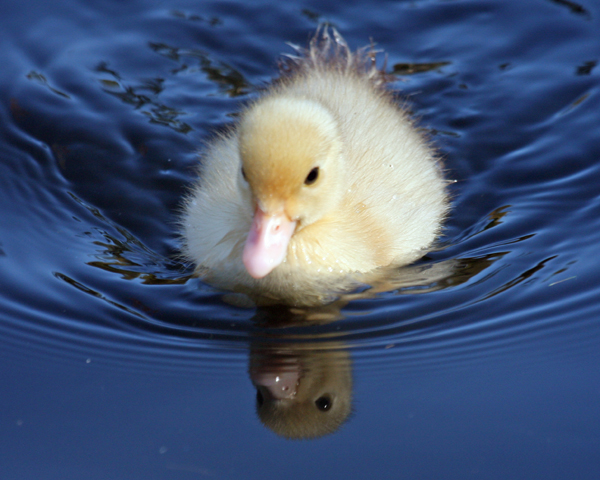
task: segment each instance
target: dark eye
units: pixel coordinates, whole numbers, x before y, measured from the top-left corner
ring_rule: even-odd
[[[243,167],[242,166],[241,171],[242,175],[244,180],[247,182],[248,180],[245,172]]]
[[[262,407],[262,406],[264,402],[264,398],[261,392],[257,388],[256,395],[256,399],[258,407]]]
[[[315,404],[320,411],[328,411],[331,407],[333,402],[332,401],[329,396],[323,396],[318,398],[315,402]]]
[[[319,173],[319,167],[314,167],[309,173],[306,178],[304,183],[307,185],[311,185],[312,184],[317,180]]]

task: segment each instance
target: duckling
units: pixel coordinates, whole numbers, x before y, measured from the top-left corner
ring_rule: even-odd
[[[197,265],[196,271],[205,281],[223,289],[244,293],[258,304],[314,305],[330,302],[335,294],[372,281],[396,268],[413,262],[423,256],[439,234],[448,206],[444,180],[436,153],[386,87],[390,77],[374,65],[374,52],[361,49],[353,53],[337,31],[326,28],[316,32],[307,49],[297,49],[301,56],[291,57],[282,64],[281,75],[266,91],[242,110],[238,121],[228,132],[217,135],[207,146],[200,166],[200,179],[187,196],[181,220],[184,256]]]

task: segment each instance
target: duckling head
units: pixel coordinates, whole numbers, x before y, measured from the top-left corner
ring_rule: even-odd
[[[343,190],[342,143],[335,118],[324,106],[312,100],[274,95],[260,100],[252,105],[243,113],[239,128],[239,147],[242,166],[239,173],[241,181],[247,183],[251,192],[253,215],[253,222],[247,238],[243,254],[243,261],[250,275],[257,279],[267,275],[285,259],[289,241],[296,232],[321,219],[339,204]]]

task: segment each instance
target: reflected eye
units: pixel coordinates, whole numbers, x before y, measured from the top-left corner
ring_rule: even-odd
[[[314,183],[317,179],[319,174],[319,167],[314,167],[309,173],[306,178],[304,183],[306,184],[304,185],[310,185]]]
[[[245,172],[243,166],[241,169],[242,176],[245,181],[248,182],[248,180]]]
[[[326,396],[319,397],[315,402],[315,404],[320,411],[328,411],[331,407],[333,402],[332,401],[329,396],[325,395]]]

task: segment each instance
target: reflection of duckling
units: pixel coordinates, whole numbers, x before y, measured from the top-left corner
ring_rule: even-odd
[[[433,152],[385,88],[386,76],[373,65],[372,54],[350,52],[344,40],[334,30],[332,39],[325,30],[322,35],[317,34],[304,55],[289,62],[282,71],[282,78],[242,112],[238,125],[212,142],[204,155],[200,182],[188,197],[182,222],[185,255],[197,264],[199,273],[209,282],[219,287],[247,293],[260,303],[314,304],[329,300],[323,293],[348,288],[363,280],[360,275],[390,265],[403,265],[417,260],[434,241],[447,208],[444,183]]]
[[[253,349],[250,362],[250,376],[257,390],[257,412],[262,422],[277,434],[294,439],[319,437],[334,432],[344,423],[351,411],[352,383],[349,354],[342,350],[308,350],[305,345],[302,349],[287,345],[280,348]]]

